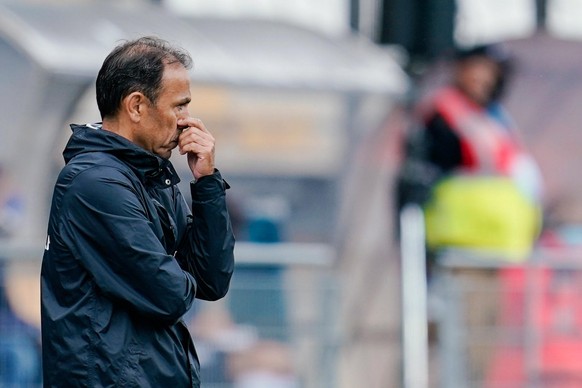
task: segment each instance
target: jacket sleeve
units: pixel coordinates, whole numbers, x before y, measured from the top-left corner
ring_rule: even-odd
[[[213,175],[203,177],[197,181],[190,184],[192,199],[192,216],[189,216],[187,230],[179,246],[176,256],[183,268],[193,275],[196,281],[197,287],[196,297],[205,300],[218,300],[226,295],[234,268],[234,248],[235,240],[226,203],[225,191],[228,187],[217,169]]]
[[[138,313],[169,321],[176,321],[189,309],[195,297],[196,285],[193,276],[182,270],[173,256],[167,254],[155,233],[130,179],[118,170],[108,167],[95,167],[83,172],[72,181],[62,204],[63,220],[59,227],[64,240],[75,256],[87,270],[102,293],[120,303],[127,303]]]

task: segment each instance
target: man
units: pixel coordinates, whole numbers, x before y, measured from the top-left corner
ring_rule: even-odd
[[[453,79],[450,86],[444,87],[437,91],[427,104],[422,106],[426,131],[427,153],[428,160],[446,173],[461,169],[473,172],[477,171],[489,174],[506,174],[510,168],[511,158],[517,152],[519,146],[516,140],[513,124],[498,102],[504,85],[509,61],[507,55],[500,47],[493,45],[486,45],[458,51],[455,59]]]
[[[452,83],[437,90],[420,108],[423,133],[424,160],[438,172],[438,180],[431,190],[431,198],[425,205],[427,217],[427,237],[430,249],[451,247],[476,249],[514,260],[523,260],[529,254],[539,230],[541,179],[537,166],[519,139],[515,125],[499,102],[509,63],[508,55],[498,45],[486,45],[458,51],[455,61]]]
[[[422,203],[425,213],[429,276],[436,259],[445,257],[450,249],[463,252],[463,257],[506,262],[522,262],[527,259],[535,243],[541,222],[540,194],[541,181],[537,166],[517,136],[517,128],[500,103],[500,99],[510,59],[500,45],[484,45],[458,51],[453,66],[453,76],[450,83],[437,90],[421,106],[422,160],[430,166],[433,173],[429,195],[419,197],[429,198]],[[468,266],[455,269],[455,275],[462,290],[462,325],[467,331],[467,373],[471,381],[480,381],[488,372],[493,349],[490,341],[477,337],[475,333],[496,327],[500,302],[499,281],[500,273],[489,266]],[[431,322],[446,311],[440,307],[447,302],[432,298],[431,286],[435,283],[429,282],[429,318]]]
[[[189,69],[192,61],[187,53],[157,38],[145,37],[117,46],[105,60],[96,80],[97,103],[102,117],[102,124],[72,126],[73,133],[63,153],[66,163],[55,184],[41,275],[42,325],[44,383],[46,387],[199,387],[197,355],[182,317],[196,298],[215,301],[227,293],[234,264],[233,254],[234,240],[225,202],[225,190],[228,186],[214,166],[214,139],[200,120],[190,117],[187,108],[190,101]],[[169,159],[175,147],[185,156],[195,181],[191,182],[192,214],[176,185],[180,181]]]

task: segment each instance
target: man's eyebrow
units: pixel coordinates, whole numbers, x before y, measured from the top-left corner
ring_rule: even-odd
[[[191,97],[185,97],[183,98],[178,101],[178,105],[182,105],[189,104],[191,101],[192,100]]]

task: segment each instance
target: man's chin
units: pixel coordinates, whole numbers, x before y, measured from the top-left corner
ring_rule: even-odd
[[[164,159],[170,159],[172,152],[171,148],[170,150],[165,149],[157,152],[156,155]]]

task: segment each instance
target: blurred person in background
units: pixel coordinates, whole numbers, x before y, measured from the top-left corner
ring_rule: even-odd
[[[9,174],[4,166],[0,165],[0,238],[11,238],[16,234],[24,215],[24,202],[23,197],[15,186],[10,178]]]
[[[433,252],[443,248],[465,248],[515,261],[525,260],[537,238],[541,222],[541,177],[537,165],[522,143],[516,125],[500,102],[506,84],[511,62],[508,54],[500,44],[493,44],[458,50],[454,59],[452,79],[449,84],[438,89],[421,100],[416,111],[420,128],[410,137],[399,188],[400,203],[411,201],[420,202],[424,205],[426,213],[428,247]],[[413,171],[408,169],[410,160],[424,167]]]
[[[235,388],[299,388],[299,379],[296,373],[290,345],[282,341],[261,337],[258,328],[252,325],[236,323],[229,309],[218,305],[204,307],[190,322],[191,331],[198,347],[204,381],[217,385],[231,386]]]
[[[425,217],[429,284],[435,258],[443,251],[451,249],[464,252],[466,257],[492,258],[513,262],[521,262],[527,259],[536,241],[541,225],[541,175],[536,164],[520,140],[516,125],[500,102],[512,64],[509,55],[499,43],[458,50],[454,58],[450,82],[435,90],[419,102],[416,109],[418,127],[409,138],[406,159],[402,167],[398,189],[399,205],[409,202],[419,203],[424,207]],[[494,270],[476,269],[467,271],[463,275],[476,291],[468,297],[467,324],[469,328],[484,327],[496,324],[497,305],[497,274]],[[488,344],[471,354],[474,377],[483,372],[490,353]],[[435,319],[430,314],[439,314],[434,309],[438,306],[429,294],[429,319]]]
[[[98,74],[96,84],[97,102],[103,123],[72,126],[73,133],[63,153],[66,164],[59,176],[55,186],[41,273],[41,312],[44,382],[46,387],[108,387],[113,386],[152,387],[200,387],[199,364],[193,343],[183,317],[196,298],[213,301],[222,298],[227,293],[234,265],[234,238],[225,200],[226,183],[214,164],[215,140],[200,120],[190,117],[188,106],[191,99],[189,70],[192,61],[188,53],[158,38],[145,37],[118,45],[107,57]],[[178,189],[179,178],[169,159],[175,147],[185,156],[194,179],[191,183],[192,212]]]
[[[40,333],[37,328],[23,320],[13,309],[7,288],[7,270],[9,265],[8,258],[0,257],[0,387],[32,387],[41,385],[41,374]],[[6,169],[0,165],[0,239],[10,239],[15,235],[23,217],[24,205],[22,197],[10,178]]]
[[[41,363],[40,332],[37,328],[29,324],[19,317],[13,309],[7,292],[6,279],[6,265],[0,258],[0,387],[36,387],[41,385],[42,370]]]

